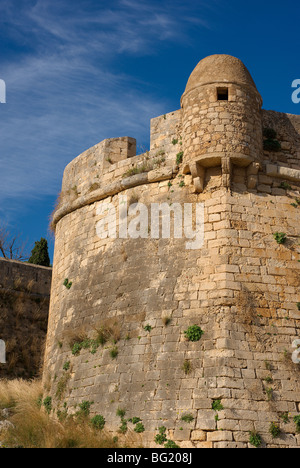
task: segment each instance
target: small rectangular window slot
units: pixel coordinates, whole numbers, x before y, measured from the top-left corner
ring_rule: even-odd
[[[228,88],[217,88],[217,99],[221,101],[221,100],[226,101],[228,101]]]

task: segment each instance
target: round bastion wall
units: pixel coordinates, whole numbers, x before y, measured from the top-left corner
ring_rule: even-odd
[[[104,415],[107,429],[122,438],[122,432],[137,434],[131,418],[139,418],[143,426],[141,436],[144,446],[160,447],[153,441],[161,426],[165,426],[167,439],[182,447],[250,447],[249,432],[259,433],[266,447],[297,447],[300,443],[293,418],[300,412],[299,365],[292,362],[293,343],[299,334],[299,279],[298,214],[286,192],[276,195],[278,184],[270,178],[270,194],[262,193],[257,186],[249,190],[247,183],[247,167],[233,167],[229,187],[224,182],[219,168],[207,166],[203,190],[199,194],[193,184],[194,177],[184,166],[193,158],[200,158],[204,151],[185,124],[189,107],[184,101],[182,110],[161,117],[161,124],[167,129],[164,138],[144,155],[134,156],[134,140],[126,137],[100,143],[72,161],[66,169],[59,204],[54,215],[55,247],[50,310],[43,379],[44,395],[52,398],[53,412],[66,411],[73,415],[84,400],[90,402],[90,415]],[[262,161],[259,118],[260,102],[253,88],[244,99],[255,111],[251,125],[259,125],[256,130],[237,119],[238,129],[247,128],[247,134],[256,136],[249,139],[248,165],[254,159]],[[171,220],[182,210],[182,237],[175,233],[172,223],[170,236],[163,237],[162,230],[155,238],[151,223],[153,204],[164,204],[161,223],[171,214]],[[187,233],[197,232],[197,205],[203,218],[204,239],[196,248],[189,248]],[[196,341],[188,340],[186,332],[194,324],[204,332]],[[285,437],[274,439],[268,428],[274,420],[279,425]],[[287,233],[289,242],[280,246],[272,235],[279,230]],[[193,207],[193,216],[184,218],[186,206]],[[176,155],[182,151],[187,159],[176,163]],[[186,97],[186,103],[196,91],[192,89]],[[212,84],[203,84],[205,94]],[[122,419],[118,414],[120,409],[126,411]],[[238,84],[231,83],[237,94]],[[112,157],[108,153],[113,146]]]

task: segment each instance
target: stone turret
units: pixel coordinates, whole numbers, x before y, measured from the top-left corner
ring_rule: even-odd
[[[256,181],[252,176],[258,172],[259,165],[262,159],[262,130],[261,113],[262,99],[249,72],[243,63],[237,58],[227,55],[212,55],[200,61],[190,76],[184,93],[181,99],[182,114],[185,171],[192,173],[196,192],[202,192],[204,187],[206,167],[222,166],[222,184],[226,187],[230,187],[230,177],[233,165],[248,167],[248,186],[255,186]]]
[[[189,78],[179,109],[151,120],[150,151],[135,156],[135,140],[128,137],[104,140],[75,158],[65,169],[59,204],[54,213],[55,245],[51,299],[43,378],[46,397],[51,395],[53,410],[74,414],[82,401],[91,401],[91,415],[104,415],[107,430],[121,437],[119,428],[135,430],[132,420],[138,417],[146,430],[141,437],[145,447],[158,446],[155,442],[160,427],[166,427],[167,437],[182,447],[246,448],[250,446],[249,431],[257,431],[266,447],[296,447],[300,445],[300,436],[292,420],[300,413],[299,364],[291,357],[297,350],[300,330],[299,291],[300,116],[261,110],[262,100],[248,71],[239,59],[225,55],[216,55],[202,59]],[[185,208],[191,208],[190,213],[203,210],[203,243],[192,249],[187,248],[185,237],[178,235],[179,220],[184,219],[184,234],[188,237],[199,223],[186,215]],[[152,209],[160,206],[161,224],[167,218],[170,222],[169,236],[152,236]],[[281,426],[282,437],[274,439],[269,432],[271,421]],[[263,128],[268,129],[274,151],[263,142]],[[118,408],[126,411],[126,419],[120,421]],[[190,330],[196,329],[198,336],[188,340]],[[283,423],[282,415],[290,420],[290,424]],[[132,236],[129,227],[136,227]]]

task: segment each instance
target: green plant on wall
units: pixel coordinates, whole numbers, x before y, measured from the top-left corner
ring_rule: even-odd
[[[285,190],[291,190],[292,186],[291,188],[291,185],[284,181],[282,183],[281,181],[280,188],[281,188]]]
[[[156,435],[154,440],[156,444],[162,445],[167,441],[166,432],[166,427],[164,426],[162,426],[158,428],[158,432],[160,433],[156,434]]]
[[[69,282],[68,278],[66,278],[63,283],[64,286],[68,289],[70,289],[72,285],[72,282]]]
[[[176,164],[178,165],[182,163],[183,155],[184,154],[182,150],[181,152],[177,153],[176,158]]]
[[[135,427],[134,430],[137,433],[141,433],[145,431],[145,428],[142,422],[138,422]]]
[[[253,446],[257,448],[262,444],[262,441],[260,435],[254,430],[249,433],[249,443]]]
[[[280,150],[281,149],[281,145],[279,141],[277,139],[277,134],[275,130],[271,128],[264,128],[263,131],[263,137],[265,138],[263,142],[263,147],[265,151],[276,152]]]
[[[196,342],[200,340],[204,332],[198,325],[193,325],[189,327],[188,328],[188,329],[184,331],[184,334],[188,341]]]
[[[47,397],[43,400],[43,406],[44,406],[47,413],[50,414],[50,413],[52,409],[52,398],[49,396]]]
[[[91,417],[90,423],[93,428],[99,430],[103,430],[104,427],[106,422],[104,417],[101,415],[95,415],[92,419]]]
[[[224,409],[224,408],[221,402],[221,399],[217,399],[212,402],[212,409],[215,411],[220,411]]]
[[[272,436],[272,438],[277,438],[279,437],[281,432],[280,428],[277,423],[271,422],[269,429],[269,432]]]
[[[117,347],[113,347],[110,351],[110,355],[112,359],[116,359],[118,355],[118,349]]]
[[[297,433],[300,433],[300,414],[295,416],[294,416],[293,420],[296,425],[296,429]]]
[[[283,244],[285,243],[287,239],[287,235],[285,233],[281,232],[275,232],[273,235],[274,238],[278,244]]]
[[[187,375],[191,373],[192,369],[192,365],[190,361],[186,359],[183,364],[182,368],[185,374]]]
[[[181,416],[181,420],[187,423],[191,423],[194,419],[193,415],[189,413],[187,413]]]

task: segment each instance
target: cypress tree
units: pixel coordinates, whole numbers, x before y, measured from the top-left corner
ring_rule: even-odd
[[[49,267],[50,265],[50,259],[48,251],[48,243],[46,239],[42,238],[41,239],[40,241],[36,241],[35,244],[34,248],[32,249],[31,256],[28,261],[28,263],[44,266]]]

